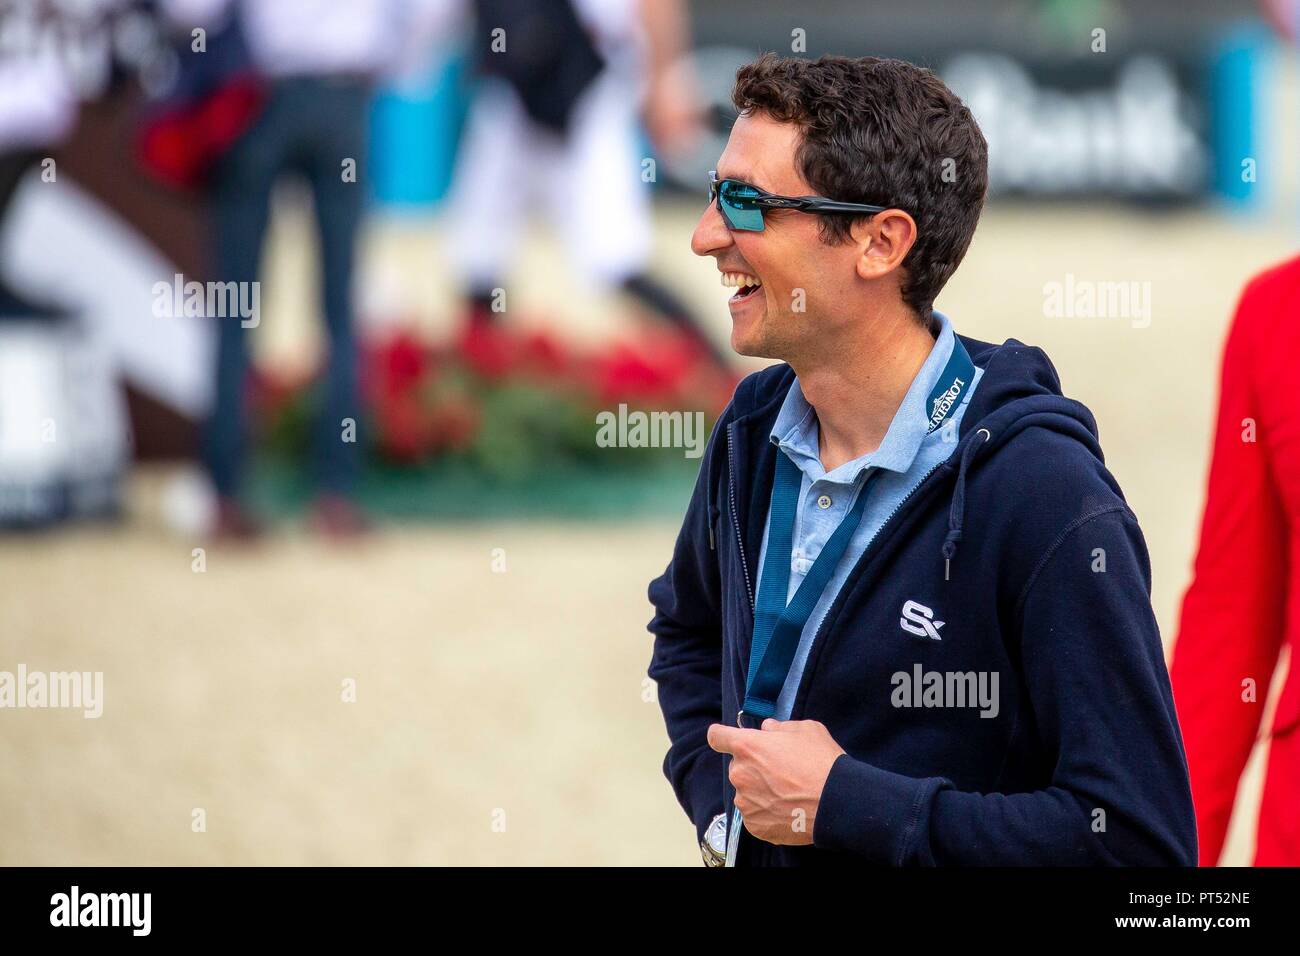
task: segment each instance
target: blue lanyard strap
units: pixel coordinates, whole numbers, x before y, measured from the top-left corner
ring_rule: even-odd
[[[927,405],[930,410],[927,435],[941,426],[955,408],[959,406],[963,397],[969,390],[975,374],[975,366],[961,340],[954,334],[952,352],[935,388],[931,391]]]
[[[863,483],[850,510],[832,534],[787,606],[794,520],[802,488],[802,472],[784,451],[778,455],[770,506],[766,555],[757,598],[744,704],[738,718],[738,725],[756,726],[765,718],[775,716],[776,703],[795,655],[803,629],[848,546],[862,518],[871,488],[880,471],[874,469]],[[960,340],[954,336],[953,352],[926,404],[930,411],[927,434],[941,426],[968,391],[974,375],[974,365]]]

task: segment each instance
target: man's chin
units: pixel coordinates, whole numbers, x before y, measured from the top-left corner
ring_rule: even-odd
[[[764,359],[779,359],[770,344],[762,334],[760,328],[755,325],[748,325],[744,327],[737,325],[732,330],[730,345],[733,351],[740,356]]]
[[[748,357],[765,358],[763,345],[762,324],[754,318],[737,319],[733,315],[733,324],[731,334],[731,348],[739,355]]]
[[[736,330],[733,330],[730,343],[733,351],[738,355],[748,357],[762,357],[757,343],[751,341],[748,336],[738,334]]]

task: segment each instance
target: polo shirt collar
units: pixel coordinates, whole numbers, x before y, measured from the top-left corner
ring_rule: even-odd
[[[929,431],[928,397],[952,354],[955,334],[949,319],[937,310],[934,315],[940,326],[934,345],[904,396],[879,447],[875,451],[845,463],[828,474],[820,463],[819,432],[815,409],[806,400],[796,376],[777,415],[771,433],[771,439],[813,480],[823,479],[848,483],[854,481],[867,469],[877,467],[903,474],[910,469]]]

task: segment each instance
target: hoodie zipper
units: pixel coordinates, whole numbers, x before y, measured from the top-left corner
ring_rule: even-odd
[[[735,423],[728,424],[726,433],[729,480],[728,498],[733,527],[739,552],[739,558],[751,607],[751,614],[756,614],[756,603],[749,575],[736,504],[734,462],[732,451],[732,429]],[[726,866],[734,867],[739,851],[739,844],[744,835],[743,828],[739,827],[739,812],[732,803],[728,817],[727,830],[728,842],[726,858]]]
[[[736,423],[728,424],[727,433],[727,446],[729,477],[729,505],[738,546],[741,564],[752,613],[756,613],[756,604],[748,569],[740,526],[738,519],[735,496],[735,486],[734,459],[732,453],[732,429]]]

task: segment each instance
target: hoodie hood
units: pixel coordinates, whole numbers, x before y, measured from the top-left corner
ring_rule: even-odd
[[[1056,369],[1042,349],[1009,339],[1000,346],[960,336],[975,364],[985,371],[963,418],[961,432],[963,438],[983,427],[991,433],[985,443],[991,451],[1025,428],[1033,426],[1047,427],[1081,441],[1100,461],[1102,457],[1094,416],[1083,404],[1064,396]]]
[[[1100,464],[1105,464],[1094,417],[1086,405],[1062,395],[1059,376],[1045,351],[1010,338],[1000,346],[960,336],[976,365],[985,371],[961,422],[960,441],[950,461],[955,460],[957,473],[949,509],[949,530],[942,547],[946,574],[962,536],[965,519],[965,487],[968,471],[975,462],[994,453],[1022,431],[1032,427],[1044,428],[1080,442]]]

